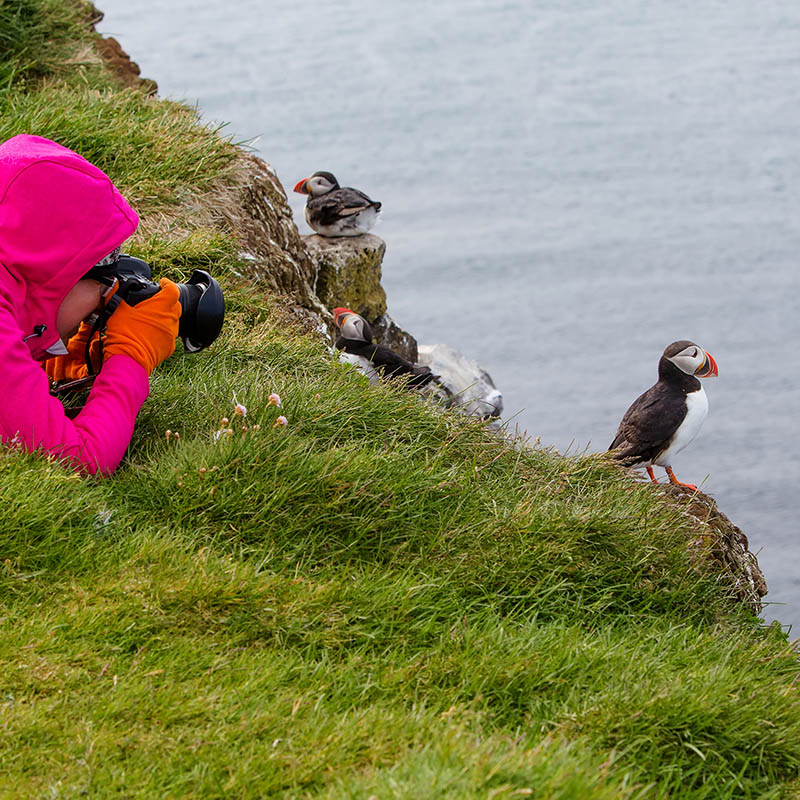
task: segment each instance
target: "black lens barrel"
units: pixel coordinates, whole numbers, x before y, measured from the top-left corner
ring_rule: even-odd
[[[185,352],[196,352],[212,344],[219,335],[224,321],[225,303],[223,293],[219,284],[206,270],[195,269],[186,283],[178,284],[181,313],[179,324],[179,336],[183,341]],[[118,295],[130,305],[135,305],[152,296],[161,288],[150,279],[151,273],[149,265],[140,259],[122,253],[117,263],[115,272],[119,282]]]
[[[182,310],[179,328],[179,335],[187,352],[195,352],[203,349],[215,341],[221,331],[224,320],[225,303],[223,293],[218,283],[207,271],[196,269],[187,282],[179,285],[181,306]]]

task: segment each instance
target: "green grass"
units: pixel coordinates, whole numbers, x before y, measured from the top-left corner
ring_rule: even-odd
[[[73,76],[77,78],[92,61],[85,56],[89,38],[86,33],[86,21],[91,13],[88,4],[50,0],[0,0],[0,97],[14,89],[24,89],[46,76],[55,77]],[[102,70],[94,68],[96,79],[110,85],[109,77],[102,75]]]
[[[132,89],[116,91],[69,87],[63,84],[51,84],[34,93],[10,95],[0,107],[0,139],[4,140],[19,133],[31,133],[53,139],[79,152],[110,175],[141,214],[176,205],[213,185],[233,162],[236,152],[228,141],[220,138],[214,129],[199,125],[195,111],[178,104],[156,100]]]
[[[198,267],[210,268],[224,285],[229,311],[221,340],[203,354],[174,356],[156,372],[125,463],[109,480],[85,480],[40,457],[0,450],[0,725],[0,797],[90,797],[549,798],[780,798],[800,795],[798,655],[778,628],[766,628],[727,596],[729,587],[686,547],[697,531],[665,498],[596,457],[568,458],[494,437],[478,424],[443,412],[408,393],[375,386],[335,360],[320,340],[297,332],[284,302],[248,280],[235,243],[224,231],[185,222],[148,225],[130,249],[176,280]],[[102,84],[106,79],[79,63],[32,68],[5,89],[0,132],[40,132],[79,149],[114,175],[149,221],[177,217],[186,193],[197,200],[227,176],[235,151],[185,109]],[[35,31],[61,31],[55,5],[29,1]],[[79,51],[91,34],[67,26]],[[4,62],[34,63],[20,46]],[[246,418],[233,416],[234,400],[248,407]],[[279,410],[267,402],[273,391],[284,400]],[[273,427],[279,413],[288,417],[288,427]]]

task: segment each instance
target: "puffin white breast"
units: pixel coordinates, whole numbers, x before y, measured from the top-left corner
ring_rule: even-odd
[[[687,410],[686,415],[673,436],[668,447],[654,459],[653,463],[659,466],[671,466],[672,458],[689,444],[697,435],[708,413],[708,400],[704,390],[701,386],[699,389],[686,395],[685,399]]]

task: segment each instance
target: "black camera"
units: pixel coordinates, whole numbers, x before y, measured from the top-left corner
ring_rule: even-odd
[[[225,307],[224,296],[218,282],[205,270],[195,269],[186,283],[179,284],[181,312],[179,324],[179,336],[183,342],[186,352],[197,352],[212,344],[218,336],[223,324]],[[149,265],[141,259],[122,253],[114,266],[114,274],[120,282],[115,296],[133,306],[152,296],[160,290],[160,286],[151,280],[151,271]]]
[[[91,334],[87,340],[84,355],[88,373],[86,377],[58,381],[51,386],[51,393],[57,396],[65,396],[86,390],[97,376],[98,367],[92,361],[92,345],[95,332],[104,332],[107,321],[122,301],[134,306],[157,293],[161,287],[151,280],[151,271],[149,265],[141,259],[120,253],[118,259],[97,265],[84,276],[100,281],[110,287],[118,280],[117,290],[102,311],[96,313],[87,320],[92,326]],[[178,335],[182,340],[186,352],[197,352],[212,344],[219,335],[223,324],[225,307],[224,296],[218,282],[205,270],[195,269],[186,283],[178,284],[181,310]],[[66,415],[71,419],[81,412],[81,405],[66,408]]]

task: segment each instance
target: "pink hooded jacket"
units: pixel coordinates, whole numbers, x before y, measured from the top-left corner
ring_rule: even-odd
[[[0,439],[31,451],[40,450],[67,461],[77,469],[93,474],[112,472],[120,462],[132,435],[136,416],[150,388],[146,370],[127,355],[113,355],[106,360],[82,410],[74,420],[67,419],[61,402],[49,394],[49,380],[40,362],[49,356],[46,350],[58,342],[57,311],[68,292],[87,271],[131,235],[138,225],[138,218],[108,177],[82,156],[45,138],[19,134],[0,145],[0,373],[3,387],[0,399]]]

